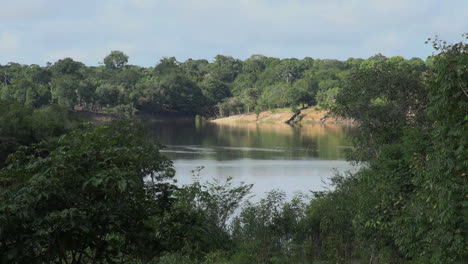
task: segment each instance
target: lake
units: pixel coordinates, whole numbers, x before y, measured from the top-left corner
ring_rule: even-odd
[[[306,124],[299,126],[290,126],[286,124],[267,124],[245,123],[218,124],[210,122],[197,122],[190,120],[179,121],[158,121],[149,123],[153,139],[167,146],[162,152],[174,161],[176,172],[176,178],[180,184],[190,183],[193,179],[193,171],[199,167],[204,167],[200,172],[200,178],[204,181],[214,178],[222,180],[230,176],[236,181],[255,184],[251,192],[258,197],[263,197],[264,193],[273,189],[284,190],[289,198],[296,192],[320,191],[329,188],[329,177],[335,173],[354,169],[345,159],[345,151],[351,147],[347,136],[355,131],[353,126],[342,124]]]

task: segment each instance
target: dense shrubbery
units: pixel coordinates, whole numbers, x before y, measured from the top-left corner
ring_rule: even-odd
[[[335,111],[339,114],[359,120],[361,132],[356,141],[357,149],[354,156],[359,160],[366,161],[366,167],[358,172],[348,186],[353,197],[352,212],[353,228],[359,242],[366,250],[362,252],[372,260],[398,263],[405,259],[430,263],[461,263],[467,256],[468,251],[466,239],[467,213],[467,172],[468,98],[468,45],[461,43],[450,45],[434,42],[435,47],[439,53],[431,58],[431,66],[424,76],[415,75],[410,71],[403,72],[388,70],[392,68],[384,64],[385,73],[381,73],[381,66],[375,64],[370,70],[361,70],[351,77],[349,84],[338,97]],[[358,93],[362,96],[351,96]]]
[[[3,162],[9,154],[13,153],[19,146],[26,145],[52,139],[65,133],[76,127],[79,122],[76,118],[72,116],[62,107],[54,105],[37,109],[30,107],[14,101],[4,101],[0,100],[0,169]]]
[[[165,238],[159,237],[153,218],[164,217],[171,205],[171,196],[174,186],[166,181],[174,175],[172,162],[159,155],[159,146],[144,143],[138,124],[125,125],[118,123],[94,129],[81,129],[68,134],[51,144],[39,144],[22,148],[10,156],[6,166],[0,172],[2,188],[0,194],[1,199],[0,212],[0,254],[4,263],[44,263],[48,262],[71,263],[112,262],[130,256],[148,258],[165,249]]]

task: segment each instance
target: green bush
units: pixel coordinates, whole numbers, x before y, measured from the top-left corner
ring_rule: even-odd
[[[4,263],[28,263],[61,262],[88,263],[94,261],[112,262],[117,259],[131,259],[138,257],[149,260],[163,251],[165,238],[158,236],[161,227],[150,225],[152,219],[165,217],[170,207],[169,198],[175,187],[168,182],[174,175],[171,161],[160,155],[158,145],[146,144],[141,124],[117,122],[96,128],[86,128],[71,132],[52,144],[39,144],[22,148],[10,157],[6,167],[0,170],[0,216],[0,255]]]

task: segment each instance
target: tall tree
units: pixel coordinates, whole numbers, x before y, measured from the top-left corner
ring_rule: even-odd
[[[111,53],[104,58],[104,64],[107,69],[114,70],[118,70],[122,69],[127,65],[129,57],[124,53],[122,51],[114,50],[116,51],[111,51]]]

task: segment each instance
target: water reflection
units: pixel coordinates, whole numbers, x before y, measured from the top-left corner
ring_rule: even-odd
[[[209,123],[181,122],[156,122],[151,125],[154,138],[167,146],[164,152],[172,159],[205,159],[220,160],[253,159],[308,159],[341,160],[345,159],[344,149],[351,147],[346,136],[353,131],[353,127],[344,125],[330,124],[325,125],[317,124],[308,124],[294,127],[284,124],[266,124],[244,123],[222,124]]]
[[[222,124],[180,121],[156,122],[150,123],[153,139],[167,146],[163,151],[165,155],[174,160],[174,164],[177,172],[176,177],[181,184],[192,182],[192,171],[199,166],[205,167],[201,173],[202,179],[234,177],[234,181],[242,181],[255,184],[253,192],[261,196],[263,192],[275,189],[284,190],[289,195],[297,191],[320,190],[327,188],[329,183],[328,178],[337,171],[341,172],[352,169],[351,165],[345,161],[345,150],[351,147],[347,136],[356,130],[351,126],[336,124],[308,124],[294,127],[284,124],[266,124],[242,123]]]

